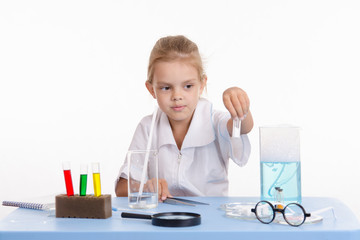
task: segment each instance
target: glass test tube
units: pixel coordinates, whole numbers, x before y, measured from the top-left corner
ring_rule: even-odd
[[[79,190],[80,196],[86,196],[87,181],[88,165],[86,164],[81,164],[80,167],[80,188]]]
[[[100,174],[100,168],[99,163],[92,163],[93,180],[94,190],[94,196],[98,197],[101,196],[101,191]]]
[[[64,175],[66,188],[67,194],[67,196],[73,196],[74,194],[73,186],[72,182],[71,171],[71,167],[70,162],[63,162],[62,166],[63,166]]]
[[[233,124],[232,135],[233,138],[240,138],[241,132],[241,122],[239,118],[237,117],[236,116],[233,120]]]

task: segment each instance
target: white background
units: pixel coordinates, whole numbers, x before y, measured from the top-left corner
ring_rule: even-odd
[[[100,161],[101,169],[102,192],[114,194],[114,180],[123,161],[136,126],[142,117],[153,112],[154,102],[145,88],[147,62],[152,47],[158,38],[169,35],[183,34],[197,43],[204,58],[208,77],[207,98],[212,101],[217,109],[223,109],[222,92],[230,86],[239,86],[248,92],[255,124],[253,131],[249,135],[252,145],[252,153],[248,165],[242,168],[231,163],[229,173],[231,196],[260,196],[258,126],[285,123],[301,126],[302,196],[336,197],[344,202],[360,216],[359,107],[360,97],[358,93],[360,76],[360,5],[358,1],[328,1],[324,0],[296,1],[196,1],[190,0],[172,1],[0,1],[0,200],[25,200],[51,196],[65,192],[61,161],[71,161],[75,191],[78,192],[79,163]],[[12,210],[1,206],[0,218]],[[92,192],[91,177],[87,188]]]

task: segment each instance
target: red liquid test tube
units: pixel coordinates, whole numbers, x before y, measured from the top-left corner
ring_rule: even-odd
[[[73,186],[72,182],[71,171],[70,162],[63,162],[63,167],[65,182],[67,194],[67,196],[73,196],[74,194]]]

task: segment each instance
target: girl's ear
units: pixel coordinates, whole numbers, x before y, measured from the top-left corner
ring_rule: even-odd
[[[206,87],[207,81],[207,75],[204,74],[202,77],[201,83],[200,96],[202,94],[205,87]]]
[[[152,95],[155,100],[156,98],[156,96],[154,90],[153,85],[147,81],[145,83],[146,87],[151,95]]]

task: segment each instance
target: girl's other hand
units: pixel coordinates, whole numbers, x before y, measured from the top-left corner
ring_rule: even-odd
[[[165,179],[159,179],[158,182],[158,198],[161,202],[165,200],[168,197],[172,197],[168,189],[168,187],[167,183]],[[153,192],[155,191],[156,181],[156,179],[155,178],[151,178],[153,179],[148,180],[146,184],[144,186],[144,191]]]
[[[250,103],[249,99],[245,91],[240,88],[236,87],[231,87],[224,91],[223,96],[223,101],[225,106],[231,115],[232,118],[238,117],[240,120],[244,120],[247,115],[249,111]]]
[[[169,191],[168,189],[168,185],[165,179],[159,179],[158,192],[160,202],[164,201],[168,197],[172,197],[172,196]]]

